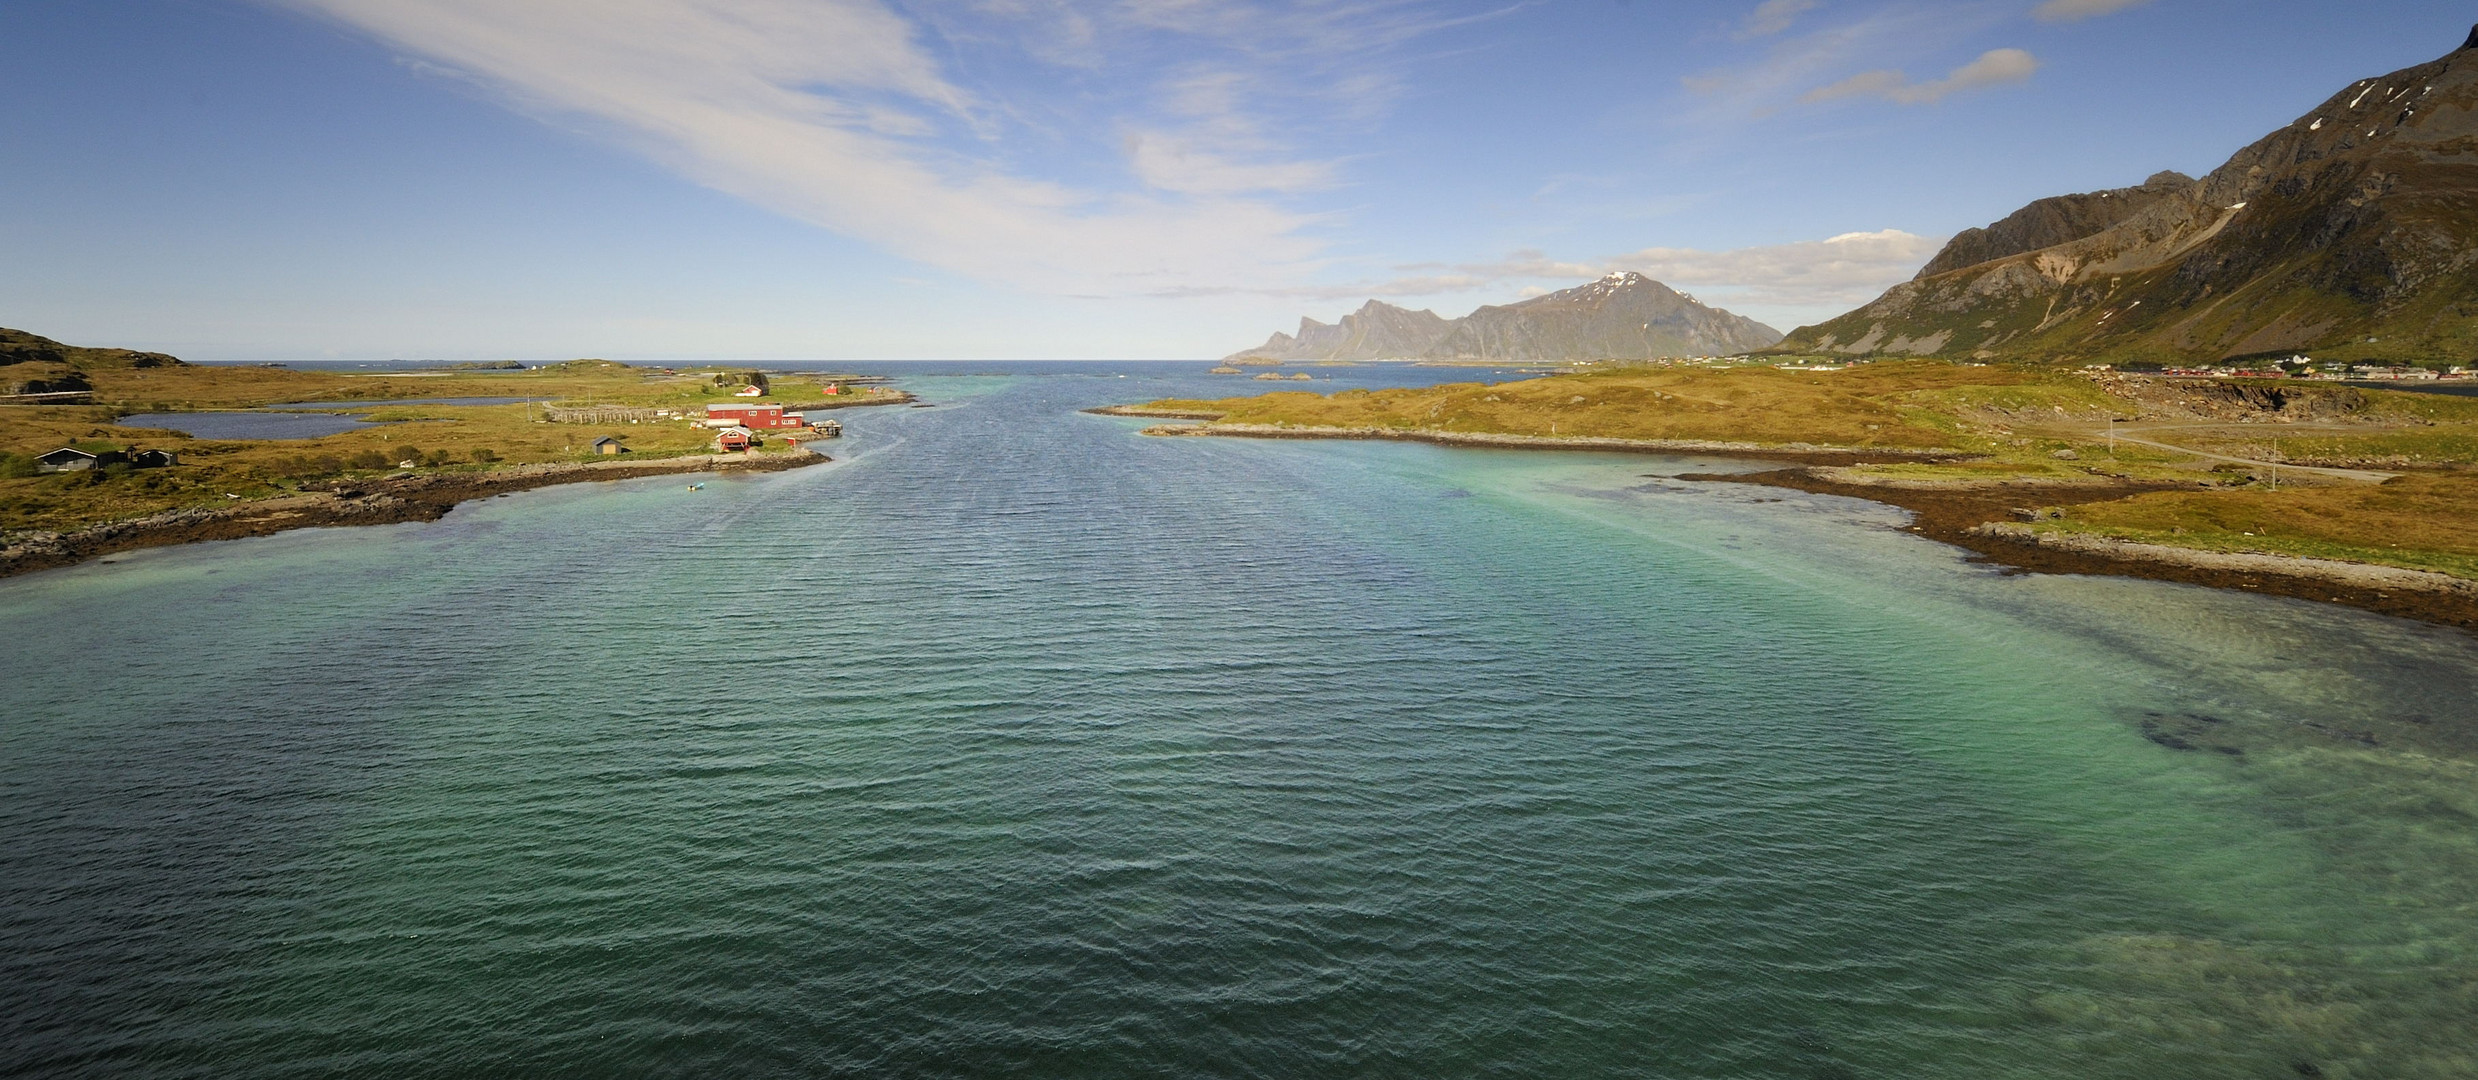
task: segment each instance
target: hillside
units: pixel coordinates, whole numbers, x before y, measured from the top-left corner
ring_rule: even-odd
[[[2478,105],[2478,31],[2471,44],[2435,61],[2350,85],[2196,182],[2164,173],[2138,188],[2042,200],[1991,227],[1961,233],[1918,276],[1856,311],[1787,336],[1781,351],[2045,361],[2198,362],[2304,350],[2326,359],[2463,363],[2478,349]]]
[[[1632,272],[1613,274],[1591,283],[1508,305],[1485,306],[1458,320],[1445,320],[1428,311],[1410,311],[1373,300],[1334,326],[1303,318],[1298,335],[1276,333],[1264,346],[1232,355],[1232,361],[1420,359],[1532,363],[1731,354],[1761,349],[1779,340],[1779,333],[1764,324],[1700,303],[1654,280]]]
[[[0,368],[25,363],[58,364],[81,371],[172,366],[184,366],[184,362],[166,354],[114,348],[71,346],[28,332],[0,327]]]

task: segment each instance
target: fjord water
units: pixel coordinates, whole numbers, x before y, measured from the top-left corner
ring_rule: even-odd
[[[1883,506],[1669,477],[1751,463],[1353,443],[1148,438],[1084,405],[1255,388],[1172,365],[1064,364],[906,382],[938,407],[849,411],[836,464],[762,477],[555,487],[462,507],[442,521],[166,549],[0,583],[0,1071],[13,1075],[768,1075],[1934,1077],[2440,1077],[2478,1074],[2478,648],[2468,636],[2315,605],[2150,583],[1998,574],[1913,535]]]

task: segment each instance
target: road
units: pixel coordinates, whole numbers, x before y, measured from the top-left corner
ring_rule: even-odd
[[[2183,424],[2179,425],[2115,426],[2112,436],[2117,440],[2190,455],[2207,460],[2234,463],[2363,483],[2381,483],[2394,478],[2399,474],[2368,470],[2307,466],[2213,453],[2141,437],[2141,433],[2178,430],[2207,429],[2226,429],[2230,424]]]

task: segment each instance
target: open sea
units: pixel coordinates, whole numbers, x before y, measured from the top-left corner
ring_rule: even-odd
[[[1768,467],[1716,459],[1470,450],[1384,443],[1152,438],[1082,407],[1155,398],[1511,376],[1429,369],[1310,369],[1329,379],[1277,388],[1176,363],[878,364],[936,407],[844,410],[835,464],[767,476],[577,484],[467,504],[440,521],[148,550],[0,584],[0,1075],[43,1077],[884,1077],[2465,1078],[2478,1074],[2478,637],[2334,607],[2132,580],[2006,574],[1903,531],[1902,512],[1868,503],[1670,476]]]

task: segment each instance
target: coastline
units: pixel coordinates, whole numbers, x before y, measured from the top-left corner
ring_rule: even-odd
[[[2142,578],[2330,603],[2478,633],[2478,584],[2447,575],[2382,565],[2261,553],[2229,553],[2036,530],[2016,520],[2024,509],[2113,499],[2168,487],[2134,480],[2081,484],[1996,482],[1966,486],[1931,487],[1911,484],[1857,483],[1834,479],[1806,467],[1745,474],[1688,474],[1677,479],[1758,485],[1868,500],[1908,510],[1914,519],[1909,531],[1972,552],[1972,560],[2028,572]]]
[[[2036,530],[2016,520],[2031,508],[2103,501],[2183,486],[2167,483],[2095,478],[2089,482],[2030,478],[1967,484],[1858,482],[1829,475],[1839,467],[1856,464],[1950,460],[1975,456],[1960,450],[1909,450],[1798,444],[1776,445],[1698,440],[1645,440],[1452,432],[1419,429],[1278,427],[1256,424],[1163,424],[1141,431],[1152,436],[1387,440],[1482,448],[1708,454],[1796,463],[1786,469],[1744,474],[1686,474],[1681,480],[1754,484],[1869,500],[1907,510],[1914,518],[1910,531],[1972,552],[1972,559],[2025,572],[2128,577],[2306,599],[2478,633],[2478,584],[2441,574],[2395,567],[2262,553],[2228,553]],[[1103,415],[1210,421],[1212,414],[1118,406],[1085,410]]]
[[[439,473],[387,479],[330,481],[323,489],[217,507],[179,509],[70,531],[21,534],[0,547],[0,578],[71,565],[110,554],[143,548],[260,536],[301,528],[377,525],[440,519],[462,502],[518,491],[564,484],[710,472],[777,472],[824,463],[833,459],[813,450],[778,454],[702,454],[640,462],[590,462],[521,465],[478,472]]]
[[[1971,456],[1968,452],[1949,448],[1918,449],[1847,446],[1802,443],[1772,444],[1709,440],[1634,439],[1592,436],[1549,436],[1370,427],[1296,427],[1238,423],[1156,425],[1142,429],[1141,434],[1160,437],[1220,437],[1407,441],[1465,447],[1665,454],[1711,454],[1764,459],[1781,459],[1824,465],[1905,462],[1931,462]],[[1199,420],[1211,420],[1213,415],[1121,406],[1084,410],[1102,415]]]

